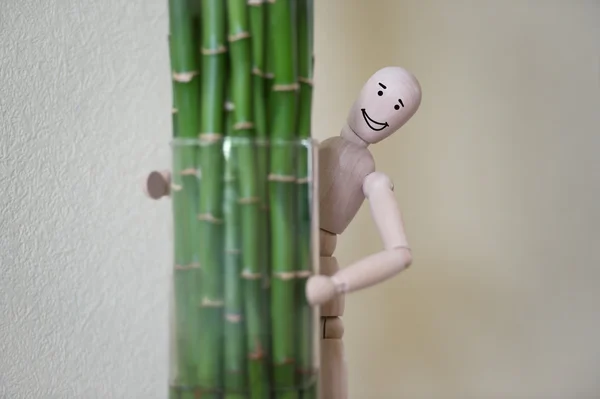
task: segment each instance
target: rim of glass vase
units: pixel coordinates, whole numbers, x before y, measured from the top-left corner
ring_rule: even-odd
[[[262,138],[254,137],[224,136],[211,134],[204,137],[192,137],[188,138],[182,137],[175,137],[170,140],[170,147],[193,146],[202,146],[213,145],[217,143],[227,143],[231,145],[240,145],[244,144],[269,147],[280,146],[288,146],[293,145],[301,147],[319,147],[319,141],[313,137],[305,138],[281,139]]]

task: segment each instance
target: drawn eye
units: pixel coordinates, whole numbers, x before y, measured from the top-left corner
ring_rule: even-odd
[[[395,110],[398,110],[400,107],[397,103],[394,107]]]
[[[381,96],[383,95],[383,93],[380,89],[380,91],[378,91],[378,95]]]

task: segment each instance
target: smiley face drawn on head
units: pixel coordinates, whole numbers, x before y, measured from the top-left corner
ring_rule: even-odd
[[[367,112],[365,108],[361,108],[362,115],[366,123],[369,128],[375,131],[380,131],[384,129],[390,125],[386,122],[379,122],[370,117]],[[394,108],[397,112],[400,108],[401,105],[404,109],[404,104],[402,99],[398,99],[399,104],[394,104]],[[387,90],[387,86],[380,82],[378,84],[383,90]],[[377,94],[381,97],[384,95],[384,92],[380,89]]]
[[[361,109],[363,117],[366,123],[369,128],[375,131],[380,131],[389,126],[390,125],[386,122],[382,123],[374,120],[368,115],[365,108]],[[374,127],[377,126],[379,127]]]
[[[402,127],[413,115],[419,107],[421,100],[421,89],[419,83],[412,73],[403,68],[395,66],[389,66],[376,71],[364,84],[357,98],[354,102],[348,114],[346,122],[349,129],[365,143],[374,144],[388,137]]]

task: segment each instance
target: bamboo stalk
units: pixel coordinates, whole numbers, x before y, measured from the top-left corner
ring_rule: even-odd
[[[267,139],[267,131],[266,104],[264,88],[265,58],[265,10],[263,4],[264,0],[248,0],[249,9],[252,55],[253,93],[253,106],[255,129],[257,138],[263,140]]]
[[[298,190],[297,194],[298,204],[298,230],[299,238],[298,242],[299,256],[297,300],[298,312],[298,330],[302,332],[299,340],[296,369],[302,394],[302,399],[316,399],[316,378],[313,359],[314,341],[314,328],[313,309],[305,299],[305,288],[308,278],[312,273],[311,232],[311,184],[309,163],[312,149],[311,144],[307,143],[299,147],[297,178]],[[300,85],[299,103],[298,130],[299,138],[307,140],[311,138],[312,106],[313,52],[313,0],[297,0],[298,54],[298,77]]]
[[[169,0],[170,34],[170,43],[174,101],[177,105],[178,136],[185,138],[195,138],[198,131],[198,109],[199,101],[198,78],[199,70],[195,42],[192,16],[189,9],[187,0]]]
[[[270,21],[271,13],[270,9],[272,2],[265,0],[264,28],[265,42],[265,46],[266,48],[264,52],[265,60],[264,85],[263,89],[265,90],[267,122],[268,130],[270,135],[271,124],[272,120],[271,116],[272,114],[272,98],[271,98],[274,75],[273,70],[273,57],[274,59],[273,50],[274,48],[273,43],[274,37],[271,33],[271,26]]]
[[[225,390],[224,399],[247,399],[247,381],[245,353],[243,305],[243,283],[241,277],[242,270],[241,261],[241,236],[240,231],[241,223],[238,202],[239,197],[237,183],[237,165],[236,158],[231,153],[231,140],[224,142],[225,168],[224,182],[225,186],[224,197],[225,241],[225,260],[224,264],[225,270],[225,380],[224,384]],[[233,105],[228,99],[228,107],[226,119],[226,136],[230,139],[233,128],[233,117],[232,113]]]
[[[179,393],[179,399],[190,399],[194,397],[193,390],[197,383],[197,357],[199,350],[195,338],[199,330],[197,306],[199,281],[198,254],[193,244],[197,233],[195,219],[196,211],[197,185],[195,175],[195,146],[185,145],[180,140],[195,138],[198,128],[198,78],[198,66],[194,43],[193,21],[187,0],[169,0],[169,42],[173,87],[173,132],[174,138],[171,194],[174,224],[174,272],[175,328],[177,368],[174,384]]]
[[[269,179],[272,243],[271,308],[273,349],[274,387],[277,399],[294,399],[299,397],[295,385],[295,352],[296,331],[295,302],[296,296],[294,291],[296,274],[294,256],[294,206],[294,195],[296,178],[295,169],[294,144],[296,125],[296,96],[297,86],[295,62],[295,42],[292,1],[286,0],[276,0],[269,5],[269,28],[273,47],[271,52],[274,77],[271,98],[271,125],[272,143],[270,155],[270,172]]]
[[[307,276],[311,268],[308,147],[297,150],[297,137],[309,138],[312,96],[312,0],[270,0],[266,8],[262,0],[169,0],[171,61],[173,73],[173,133],[177,140],[173,152],[172,190],[175,244],[175,304],[177,352],[177,375],[169,391],[170,397],[181,399],[204,398],[223,399],[270,399],[271,387],[277,399],[316,398],[316,392],[312,388],[312,312],[303,295]],[[224,113],[225,87],[229,72],[232,109]],[[273,387],[269,386],[268,354],[273,362]],[[227,70],[226,35],[228,35],[230,70]],[[202,61],[202,81],[199,85],[199,57]],[[223,142],[223,133],[231,139]],[[260,143],[271,142],[271,148]]]
[[[260,201],[259,235],[260,239],[260,261],[263,278],[262,306],[263,310],[263,334],[266,353],[270,353],[270,341],[266,332],[270,330],[269,324],[270,316],[270,277],[269,236],[268,187],[267,177],[268,173],[268,146],[267,103],[264,72],[265,66],[265,32],[266,26],[264,0],[248,0],[251,33],[252,55],[252,68],[253,82],[252,86],[253,98],[253,111],[255,126],[258,194]]]
[[[177,374],[175,384],[190,395],[182,395],[182,399],[193,398],[192,390],[197,384],[197,375],[198,355],[200,351],[196,338],[199,331],[199,316],[197,308],[200,271],[192,238],[196,236],[194,216],[196,212],[196,186],[193,177],[187,174],[190,165],[194,165],[194,152],[185,146],[179,146],[175,144],[173,150],[173,166],[171,195],[174,220],[174,245],[175,249],[174,270],[175,327],[177,351]]]
[[[241,209],[242,227],[242,254],[243,268],[246,335],[248,355],[248,374],[249,392],[252,399],[268,399],[268,378],[265,359],[265,326],[261,286],[264,278],[260,260],[260,200],[257,179],[257,170],[255,149],[252,141],[254,129],[252,99],[252,86],[251,67],[252,63],[248,8],[245,0],[228,0],[228,30],[230,46],[232,97],[234,107],[234,118],[233,135],[236,137],[234,151],[239,167],[239,181],[240,197],[238,201]]]
[[[199,305],[201,310],[201,331],[198,338],[202,353],[198,370],[201,398],[219,398],[223,383],[223,325],[224,321],[223,240],[223,169],[222,148],[224,129],[223,103],[225,98],[226,58],[226,24],[224,3],[220,0],[202,0],[200,16],[201,38],[202,72],[199,141],[199,163],[201,172],[199,206],[200,241],[202,273],[201,300]]]

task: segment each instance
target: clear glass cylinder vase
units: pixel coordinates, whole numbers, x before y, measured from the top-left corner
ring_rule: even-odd
[[[270,141],[205,134],[201,139],[175,139],[172,143],[171,197],[173,213],[174,265],[172,277],[171,326],[171,355],[169,393],[170,399],[317,399],[319,379],[319,329],[318,310],[308,305],[305,296],[305,282],[318,269],[318,199],[316,193],[316,142],[310,139]]]

